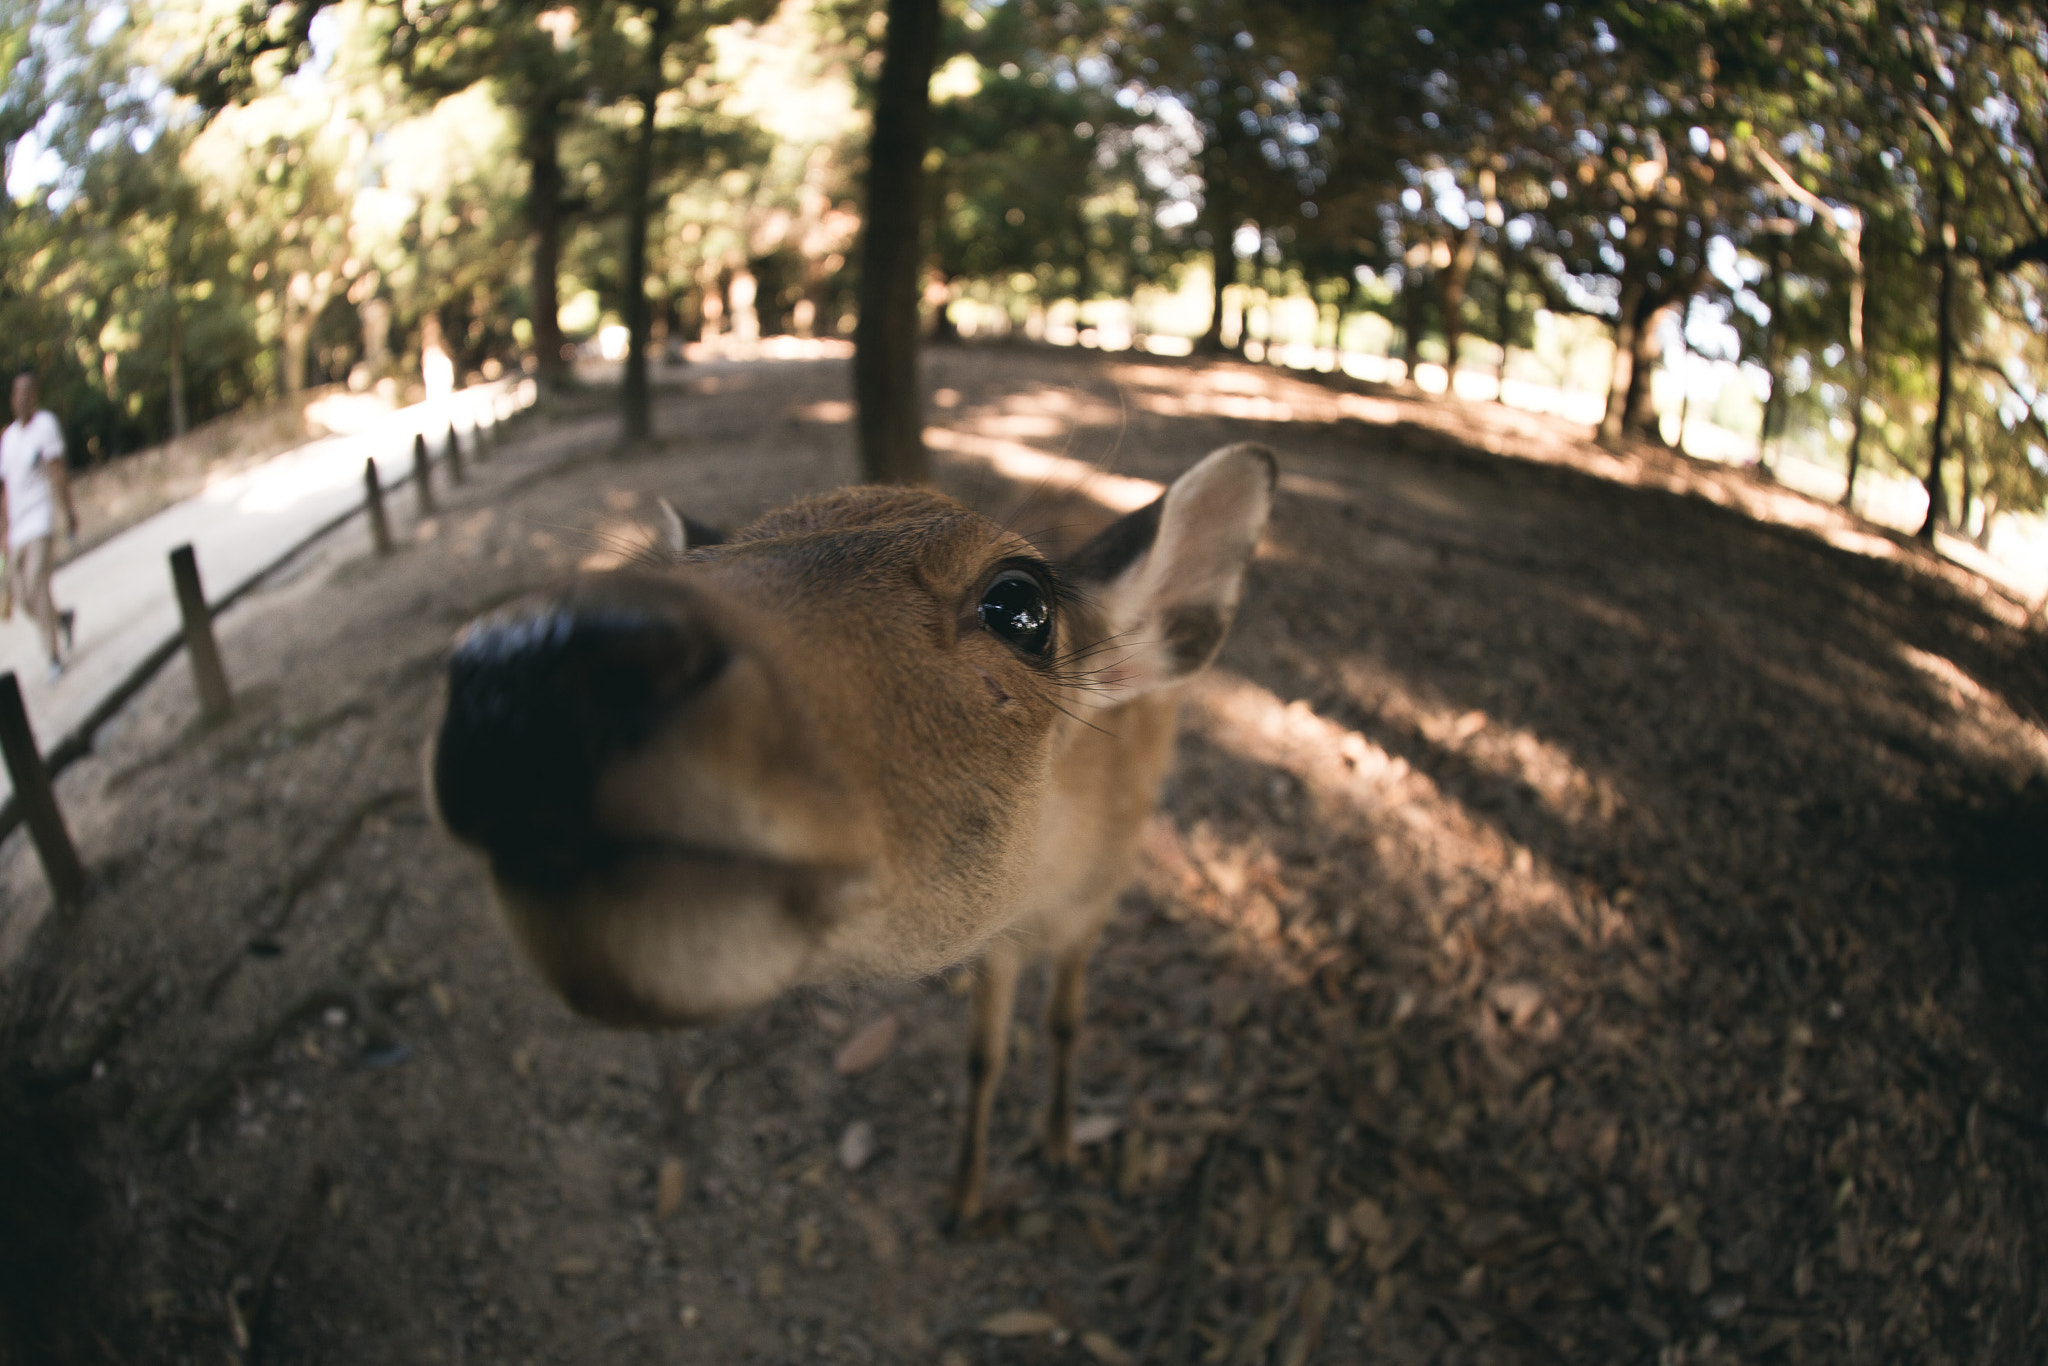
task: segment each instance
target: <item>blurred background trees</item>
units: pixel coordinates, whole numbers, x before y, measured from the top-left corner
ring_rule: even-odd
[[[1603,441],[1743,442],[1767,466],[1788,452],[1844,471],[1909,473],[1929,489],[1928,522],[1975,532],[2048,496],[2042,290],[2048,258],[2048,20],[2037,6],[1903,0],[1762,0],[1731,6],[1487,5],[1474,0],[942,0],[924,145],[911,149],[923,184],[900,210],[922,225],[906,285],[927,335],[1019,336],[1218,351],[1327,367],[1354,353],[1388,358],[1383,374],[1486,394],[1519,382],[1592,391]],[[38,364],[82,459],[107,459],[269,394],[415,375],[422,337],[441,337],[461,372],[531,367],[547,385],[569,384],[578,346],[626,360],[626,430],[646,430],[649,369],[687,340],[745,347],[765,334],[852,335],[857,327],[869,127],[889,41],[884,0],[152,0],[119,10],[75,0],[0,0],[0,44],[11,73],[0,106],[0,315],[10,364]]]

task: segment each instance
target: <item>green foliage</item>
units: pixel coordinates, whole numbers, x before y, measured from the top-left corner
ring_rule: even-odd
[[[1860,315],[1869,362],[1865,459],[1919,474],[1927,467],[1943,347],[1954,379],[1947,481],[2013,508],[2041,506],[2048,234],[2048,22],[2036,7],[1963,0],[1748,0],[1736,5],[1499,5],[1470,0],[947,0],[927,162],[930,270],[955,290],[1027,302],[1128,295],[1211,263],[1248,286],[1315,297],[1327,336],[1372,311],[1436,353],[1466,335],[1526,346],[1542,311],[1606,320],[1649,369],[1672,315],[1727,320],[1740,360],[1771,374],[1784,421],[1842,447],[1860,377],[1849,340]],[[596,324],[651,302],[656,329],[693,336],[748,281],[764,328],[838,325],[848,309],[867,89],[879,66],[882,12],[875,0],[155,0],[117,22],[79,0],[0,0],[0,149],[11,172],[32,152],[62,168],[21,201],[0,204],[0,320],[16,357],[40,363],[81,445],[116,451],[163,434],[178,373],[191,420],[296,382],[346,376],[366,355],[365,321],[386,318],[397,369],[433,314],[465,366],[519,360],[561,312]],[[1954,286],[1946,329],[1934,308],[1944,264]],[[1640,426],[1647,392],[1615,394]],[[168,92],[147,71],[185,72]]]
[[[7,6],[0,14],[0,44],[18,63],[0,105],[0,133],[10,174],[22,169],[16,157],[32,147],[68,168],[55,184],[19,203],[8,195],[0,212],[0,361],[10,371],[32,367],[41,374],[45,403],[62,417],[73,460],[83,462],[134,449],[168,427],[171,378],[178,371],[193,421],[237,407],[255,395],[256,341],[248,322],[249,302],[224,247],[224,226],[182,164],[186,130],[147,128],[145,92],[127,78],[139,35],[131,24],[97,25],[87,6]]]
[[[1133,119],[1099,80],[1085,81],[1065,55],[1041,47],[1023,6],[1001,6],[972,24],[956,24],[946,48],[954,54],[934,79],[931,149],[926,158],[933,230],[929,251],[935,271],[945,278],[1004,280],[1022,274],[1045,296],[1123,292],[1129,276],[1145,272],[1150,244],[1139,225],[1151,217],[1154,196],[1143,192],[1131,166]]]

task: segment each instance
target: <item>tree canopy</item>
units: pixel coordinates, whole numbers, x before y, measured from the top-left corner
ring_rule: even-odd
[[[1304,298],[1329,342],[1371,314],[1403,360],[1474,364],[1532,342],[1542,317],[1590,319],[1613,338],[1601,438],[1662,439],[1655,375],[1711,336],[1756,385],[1765,455],[1796,439],[1834,452],[1850,469],[1900,469],[1926,481],[1932,525],[2040,506],[2048,492],[2042,296],[2048,246],[2048,18],[2034,5],[1847,0],[1668,6],[1592,3],[1500,6],[1465,0],[943,0],[915,193],[918,261],[890,291],[916,290],[927,328],[950,329],[949,306],[973,297],[1019,324],[1060,301],[1128,300],[1141,289],[1208,296],[1190,339],[1216,349],[1250,335],[1230,300]],[[262,395],[401,368],[432,326],[466,369],[527,364],[564,383],[568,348],[612,322],[629,335],[628,430],[644,430],[647,359],[681,337],[779,330],[851,332],[858,312],[868,130],[890,36],[881,0],[150,0],[126,10],[8,0],[0,24],[10,75],[0,112],[7,194],[0,208],[0,303],[14,365],[37,364],[82,453],[105,458]]]

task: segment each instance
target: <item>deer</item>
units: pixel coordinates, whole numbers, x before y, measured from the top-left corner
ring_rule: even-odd
[[[992,1105],[1005,1067],[1017,976],[1028,960],[1051,958],[1052,1083],[1041,1152],[1055,1168],[1076,1163],[1074,1069],[1087,963],[1128,882],[1174,749],[1179,692],[1222,648],[1274,498],[1279,466],[1271,450],[1248,442],[1218,449],[1057,563],[1017,532],[927,487],[857,486],[802,499],[722,538],[663,504],[668,554],[659,562],[591,572],[478,618],[459,633],[448,660],[445,709],[427,755],[430,800],[444,829],[482,856],[493,895],[526,959],[573,1010],[611,1025],[660,1028],[712,1024],[800,986],[918,978],[973,964],[968,1105],[948,1206],[956,1223],[982,1214]]]

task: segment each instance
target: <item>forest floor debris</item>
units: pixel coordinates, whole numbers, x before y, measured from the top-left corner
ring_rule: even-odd
[[[929,356],[945,488],[1054,541],[1110,514],[1071,478],[1077,460],[1111,467],[1115,503],[1232,439],[1279,449],[1287,475],[1233,640],[1188,700],[1181,752],[1135,886],[1094,967],[1078,1105],[1090,1135],[1071,1179],[1040,1169],[1033,1142],[1049,1046],[1028,987],[996,1120],[989,1216],[948,1235],[942,1201],[964,1098],[962,981],[801,993],[718,1028],[672,1037],[617,1033],[574,1020],[520,964],[467,859],[412,800],[445,641],[470,616],[579,564],[610,564],[653,540],[655,495],[728,525],[853,474],[844,364],[710,366],[662,396],[660,446],[616,459],[598,393],[534,419],[384,561],[352,527],[220,622],[241,710],[219,730],[195,733],[190,679],[169,669],[58,788],[95,881],[88,908],[58,939],[41,1028],[12,1034],[0,1089],[0,1206],[34,1238],[0,1238],[16,1350],[142,1361],[1070,1362],[1953,1361],[2036,1357],[2048,1340],[2041,1229],[2048,1228],[2048,644],[2018,603],[1891,537],[1741,474],[1649,450],[1606,455],[1562,422],[1244,365],[957,347]],[[0,857],[0,894],[15,917],[44,897],[21,840]]]

